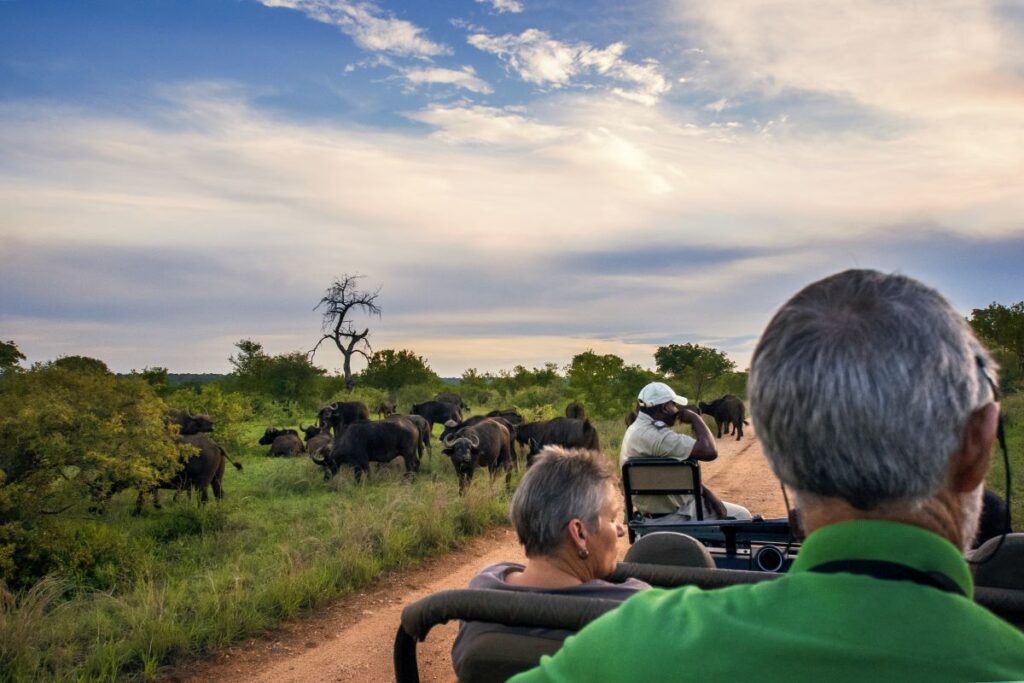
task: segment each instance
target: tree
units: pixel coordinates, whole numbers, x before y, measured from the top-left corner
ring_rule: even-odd
[[[974,309],[968,321],[975,332],[991,346],[1001,347],[1011,353],[1016,366],[1014,374],[1019,376],[1024,370],[1024,301],[1007,306],[994,302],[984,309]]]
[[[637,394],[645,384],[658,379],[658,375],[637,365],[626,365],[623,359],[613,354],[598,355],[591,350],[574,356],[566,370],[570,388],[576,398],[584,403],[588,414],[603,417],[621,416],[635,404]]]
[[[343,357],[343,370],[346,386],[350,390],[355,386],[352,377],[351,362],[353,355],[357,353],[369,360],[372,349],[368,341],[369,328],[365,328],[362,332],[357,332],[349,316],[360,310],[369,315],[381,316],[381,310],[376,302],[380,289],[370,292],[359,289],[358,281],[363,276],[346,274],[340,279],[336,279],[326,291],[325,295],[313,310],[323,307],[322,336],[309,354],[311,360],[321,343],[326,340],[332,340]]]
[[[0,340],[0,375],[11,370],[19,370],[20,361],[26,360],[26,356],[22,354],[13,341],[4,342]]]
[[[290,353],[277,355],[268,360],[263,372],[261,389],[276,400],[292,401],[305,405],[315,405],[319,393],[317,383],[318,378],[325,374],[325,370],[313,365],[305,353],[297,351]]]
[[[685,382],[693,389],[695,402],[701,400],[703,391],[709,383],[725,373],[735,370],[735,363],[719,350],[709,347],[689,343],[685,344],[673,344],[659,347],[655,353],[656,366],[659,371],[673,379]]]
[[[386,390],[393,400],[396,392],[402,386],[426,384],[439,380],[438,376],[427,364],[426,359],[410,350],[398,350],[386,349],[374,353],[370,356],[367,367],[361,375],[364,382],[368,385]]]
[[[228,360],[234,368],[233,374],[235,375],[239,390],[251,393],[261,393],[264,388],[264,379],[267,367],[271,358],[265,353],[261,344],[249,339],[243,339],[235,344],[239,351],[237,356],[230,356]]]

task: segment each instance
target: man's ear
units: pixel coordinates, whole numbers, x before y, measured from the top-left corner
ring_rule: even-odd
[[[972,412],[967,421],[962,435],[960,448],[953,454],[950,464],[950,483],[955,493],[964,493],[972,491],[982,484],[990,467],[992,451],[997,432],[999,413],[999,403],[992,402]]]

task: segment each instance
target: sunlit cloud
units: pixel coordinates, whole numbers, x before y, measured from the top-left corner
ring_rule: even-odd
[[[448,85],[467,90],[475,93],[488,94],[494,91],[488,83],[477,76],[472,66],[466,66],[459,70],[443,68],[412,68],[401,71],[403,76],[411,85]]]
[[[556,40],[543,30],[529,29],[518,35],[508,34],[494,37],[485,33],[474,33],[468,37],[469,44],[482,51],[494,54],[503,60],[526,82],[556,88],[570,85],[577,77],[597,75],[627,84],[627,87],[615,86],[611,92],[646,105],[654,105],[672,86],[662,73],[660,65],[653,59],[638,64],[623,59],[627,47],[623,42],[614,43],[605,48],[598,48],[584,42],[569,43]]]
[[[408,21],[392,17],[371,2],[349,2],[345,0],[258,0],[265,6],[297,10],[316,21],[335,26],[348,35],[361,47],[368,50],[385,52],[401,56],[428,58],[451,53],[451,48],[425,37],[426,30]]]

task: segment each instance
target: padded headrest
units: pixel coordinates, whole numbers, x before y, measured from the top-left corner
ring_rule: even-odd
[[[982,563],[972,565],[976,585],[990,587],[1024,590],[1024,533],[1011,533],[1006,535],[1004,544],[991,559]],[[1000,541],[1000,536],[988,540],[969,556],[975,562],[983,561],[994,552]]]
[[[624,562],[692,567],[715,568],[714,560],[706,547],[693,537],[682,533],[665,531],[649,533],[637,539],[624,558]]]

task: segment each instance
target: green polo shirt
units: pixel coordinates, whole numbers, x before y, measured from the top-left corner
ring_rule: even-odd
[[[651,681],[674,680],[711,681],[825,681],[829,683],[876,681],[991,681],[1024,680],[1024,635],[968,598],[907,581],[882,580],[863,575],[815,573],[808,570],[825,562],[853,559],[898,561],[921,571],[941,571],[961,586],[969,597],[974,593],[970,573],[961,553],[944,538],[916,527],[885,521],[856,521],[826,526],[808,537],[788,574],[777,580],[707,591],[694,587],[642,592],[568,639],[556,655],[542,657],[539,667],[511,679],[516,683],[579,681]]]

